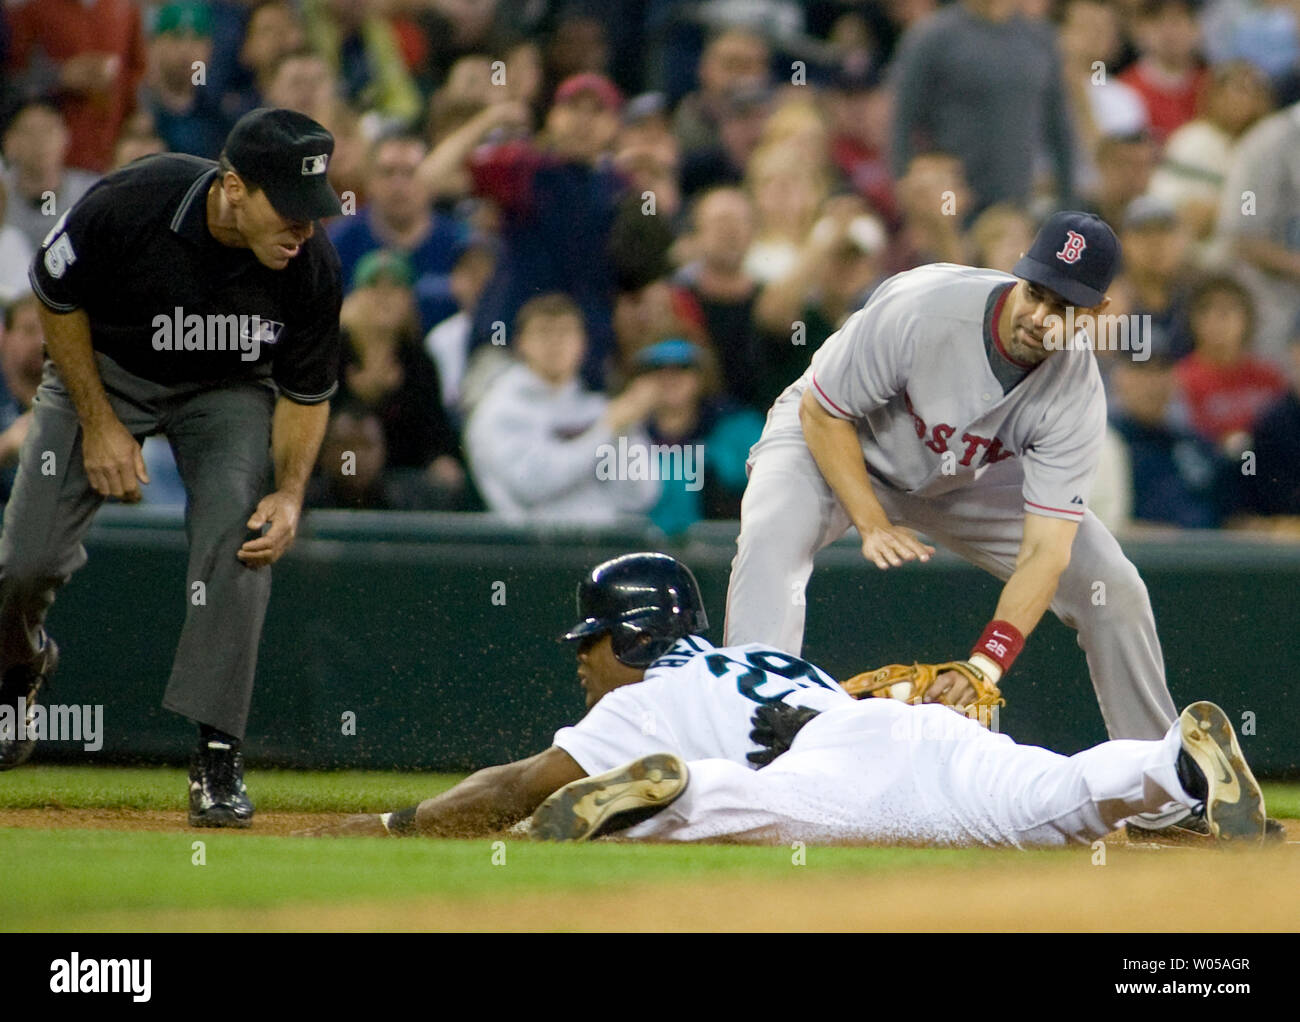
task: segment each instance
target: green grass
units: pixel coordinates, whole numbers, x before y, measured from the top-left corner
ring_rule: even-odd
[[[32,878],[30,883],[5,883],[0,889],[0,930],[59,929],[84,927],[93,913],[107,911],[223,908],[253,910],[287,903],[333,905],[359,899],[406,901],[428,895],[469,900],[536,892],[616,890],[634,884],[680,883],[717,877],[731,880],[789,879],[792,868],[791,849],[726,846],[547,845],[512,839],[495,848],[491,841],[394,841],[387,839],[309,840],[193,832],[189,833],[0,830],[0,876]],[[831,872],[966,866],[1004,860],[1005,852],[854,848],[813,848],[805,853],[821,879]],[[206,865],[193,865],[193,842],[203,841]],[[1054,859],[1061,853],[1027,853],[1027,858]],[[492,860],[504,853],[504,864]]]
[[[791,849],[717,846],[545,845],[507,838],[504,866],[495,865],[492,841],[313,840],[189,830],[172,833],[0,828],[0,930],[57,930],[93,927],[96,912],[218,908],[256,910],[284,904],[336,905],[360,898],[399,901],[429,896],[468,900],[537,892],[614,890],[633,884],[671,884],[695,881],[788,879],[792,866]],[[35,767],[0,775],[0,808],[66,807],[184,810],[184,771],[167,769]],[[451,775],[346,772],[314,773],[263,770],[249,772],[250,787],[261,811],[371,811],[411,804],[452,784]],[[811,848],[805,854],[818,875],[1006,864],[1009,853],[996,851],[868,848]],[[1273,815],[1300,816],[1300,784],[1266,784],[1266,795]],[[1018,870],[1059,865],[1065,857],[1086,851],[1016,853]],[[203,841],[206,865],[193,864],[195,841]]]
[[[0,775],[0,808],[125,808],[149,810],[181,810],[186,806],[187,778],[184,769],[34,766]],[[460,779],[461,775],[426,773],[397,773],[356,771],[314,772],[280,770],[249,770],[245,779],[258,810],[282,812],[376,812],[408,806],[446,790]]]

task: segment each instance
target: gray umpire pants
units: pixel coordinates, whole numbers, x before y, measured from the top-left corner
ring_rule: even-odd
[[[798,656],[802,645],[805,613],[804,593],[817,551],[847,533],[852,524],[801,438],[792,434],[765,438],[753,451],[750,479],[742,501],[741,526],[727,597],[725,645],[765,642]],[[1084,515],[1050,609],[1066,625],[1076,630],[1107,731],[1111,739],[1161,739],[1177,715],[1166,682],[1163,659],[1146,585],[1104,525],[1089,511]],[[980,482],[937,497],[920,498],[875,483],[875,493],[891,522],[913,528],[1004,582],[1013,574],[1023,534],[1023,478],[1017,462],[1011,459],[990,469]],[[1005,690],[1014,699],[1015,675]]]
[[[260,636],[270,592],[270,568],[246,568],[235,555],[249,534],[245,524],[271,484],[270,430],[275,394],[266,383],[255,382],[169,386],[140,379],[99,354],[96,363],[115,414],[138,440],[160,432],[169,439],[187,494],[185,521],[190,554],[184,589],[177,588],[176,599],[186,599],[187,613],[162,706],[242,739],[249,713]],[[81,430],[76,409],[54,365],[47,359],[0,537],[0,669],[34,661],[44,645],[44,619],[57,591],[88,559],[81,541],[104,498],[91,487],[83,465]]]

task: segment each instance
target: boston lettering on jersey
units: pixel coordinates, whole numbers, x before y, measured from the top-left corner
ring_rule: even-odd
[[[1004,448],[1000,439],[996,437],[989,438],[963,431],[960,441],[966,445],[958,464],[964,467],[970,467],[975,456],[980,450],[984,452],[978,466],[993,464],[1016,455],[1013,450]],[[948,441],[956,431],[956,427],[946,423],[937,423],[931,428],[914,408],[909,395],[904,392],[906,407],[914,422],[917,437],[925,442],[925,446],[941,455],[950,449]]]

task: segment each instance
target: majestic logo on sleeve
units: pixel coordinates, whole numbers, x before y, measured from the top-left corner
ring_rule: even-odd
[[[328,154],[304,157],[302,163],[302,175],[307,176],[324,174],[327,168]]]
[[[1074,264],[1079,261],[1087,245],[1084,236],[1070,229],[1067,233],[1067,239],[1062,249],[1055,254],[1057,258],[1068,264]]]

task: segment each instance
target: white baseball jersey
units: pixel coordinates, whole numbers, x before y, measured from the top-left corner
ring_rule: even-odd
[[[749,739],[753,714],[760,704],[780,701],[821,710],[855,702],[832,677],[806,661],[761,644],[716,648],[701,636],[684,637],[650,666],[641,682],[621,687],[605,695],[578,724],[557,731],[553,744],[566,751],[590,776],[652,753],[670,751],[686,759],[723,758],[748,767],[747,754],[759,748]]]
[[[998,316],[1017,278],[998,271],[936,263],[892,276],[815,354],[807,371],[778,398],[754,455],[768,442],[802,436],[796,409],[808,387],[828,413],[855,423],[870,473],[893,488],[925,498],[972,485],[1000,462],[1016,458],[1023,472],[1024,507],[1027,512],[1078,521],[1083,516],[1104,435],[1106,408],[1101,379],[1092,353],[1086,346],[1054,352],[1033,370],[1010,357],[997,331]]]
[[[567,752],[588,775],[603,773],[655,752],[673,752],[688,762],[689,782],[683,797],[662,812],[626,831],[629,838],[662,841],[723,840],[762,843],[902,842],[953,845],[1051,845],[1096,839],[1132,813],[1153,809],[1171,799],[1188,799],[1175,778],[1180,735],[1176,723],[1161,742],[1110,742],[1069,759],[1037,747],[1019,745],[940,705],[911,706],[889,699],[856,700],[813,664],[759,643],[717,648],[699,636],[688,636],[652,664],[641,681],[608,692],[577,725],[557,731],[553,744]],[[758,747],[748,736],[759,704],[777,702],[810,707],[821,712],[798,733],[789,751],[759,771],[745,757]]]

